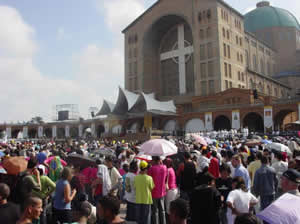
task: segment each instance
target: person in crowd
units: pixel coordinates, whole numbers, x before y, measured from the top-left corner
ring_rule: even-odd
[[[277,196],[280,196],[282,192],[281,185],[281,177],[284,172],[288,170],[288,163],[282,160],[284,159],[282,153],[276,151],[274,161],[272,165],[272,166],[275,170],[277,179],[279,180]]]
[[[202,172],[204,171],[202,170],[206,167],[209,167],[210,159],[207,157],[208,151],[207,149],[202,149],[202,150],[201,154],[197,160],[197,173]]]
[[[249,213],[250,209],[250,207],[252,207],[258,203],[258,199],[248,191],[245,182],[243,178],[239,176],[240,177],[237,177],[233,178],[233,182],[232,186],[234,190],[230,192],[227,198],[226,202],[228,207],[227,212],[227,218],[228,224],[234,224],[235,219],[237,215],[239,215],[243,213]]]
[[[58,181],[56,185],[55,197],[54,198],[53,209],[54,223],[56,224],[58,221],[62,223],[67,223],[72,222],[71,202],[74,198],[76,195],[76,189],[71,189],[70,182],[72,179],[72,171],[69,167],[65,167],[61,173],[61,177]]]
[[[20,217],[20,210],[19,206],[11,202],[8,202],[8,200],[10,193],[10,189],[8,185],[3,183],[0,183],[0,219],[1,223],[8,224],[15,224]]]
[[[32,195],[38,197],[43,200],[43,211],[40,218],[40,223],[42,224],[46,224],[47,222],[47,216],[46,216],[48,201],[49,196],[55,191],[56,185],[48,176],[44,175],[46,171],[44,170],[46,170],[44,165],[39,165],[38,168],[39,174],[40,172],[41,190],[39,191],[33,190]],[[33,176],[35,179],[36,181],[36,176]]]
[[[227,216],[226,218],[227,208],[226,201],[229,193],[232,189],[232,179],[230,175],[231,174],[231,170],[229,166],[225,163],[223,163],[220,167],[220,178],[216,179],[216,187],[219,192],[220,192],[223,198],[222,207],[220,213],[220,223],[223,224],[227,224]]]
[[[217,152],[214,150],[212,150],[212,158],[211,158],[209,166],[208,171],[209,172],[213,175],[215,179],[219,178],[219,161],[217,157]]]
[[[245,214],[238,215],[235,220],[234,224],[261,224],[261,222],[254,214],[248,213],[243,213]]]
[[[190,201],[191,215],[192,224],[201,223],[219,224],[220,221],[219,216],[220,209],[222,205],[221,196],[220,192],[215,188],[215,179],[208,171],[205,175],[205,179],[206,179],[205,183],[199,186],[195,187],[191,195]]]
[[[268,163],[268,157],[262,155],[261,160],[261,168],[259,168],[256,172],[254,177],[253,188],[255,195],[260,196],[261,210],[262,210],[269,206],[275,199],[275,195],[277,191],[278,183],[278,178],[277,180],[275,169],[269,166]]]
[[[105,156],[105,165],[106,165],[108,169],[111,182],[111,186],[110,195],[115,196],[117,196],[118,192],[118,190],[122,185],[122,183],[123,179],[118,170],[118,169],[113,166],[113,158],[111,156],[107,156],[106,158]]]
[[[184,152],[184,163],[180,171],[180,167],[177,171],[179,176],[180,184],[180,193],[181,197],[185,199],[189,199],[190,195],[192,192],[194,188],[195,184],[196,172],[196,168],[195,164],[192,160],[191,158],[191,154],[188,152]]]
[[[34,220],[38,220],[43,209],[42,206],[42,201],[40,198],[31,196],[27,198],[24,203],[24,210],[22,214],[20,219],[15,223],[18,224],[32,224]]]
[[[179,198],[170,203],[169,223],[172,224],[187,224],[187,220],[189,215],[189,202],[183,199]]]
[[[126,177],[129,171],[129,165],[128,163],[124,163],[122,167],[123,172],[124,170],[123,174],[119,173],[122,175],[122,186],[120,195],[121,201],[124,201],[125,191],[125,183]]]
[[[138,169],[137,161],[135,160],[133,160],[130,164],[129,171],[126,176],[125,181],[125,199],[127,203],[126,217],[126,221],[137,221],[136,206],[136,193],[134,185],[134,180],[136,176]]]
[[[148,175],[151,176],[154,182],[154,188],[152,191],[153,206],[152,207],[152,220],[153,224],[166,224],[165,203],[166,189],[166,185],[168,172],[167,168],[162,162],[161,158],[158,156],[153,156],[152,159],[153,164],[152,165],[149,169],[148,171]]]
[[[80,202],[79,207],[77,213],[78,211],[78,221],[72,224],[88,224],[88,221],[92,213],[92,205],[87,201],[82,201],[84,202]]]
[[[244,179],[246,186],[247,190],[250,190],[251,186],[251,180],[248,171],[242,164],[242,160],[239,154],[237,154],[232,157],[232,164],[235,169],[234,172],[233,177],[242,177]]]
[[[167,158],[165,161],[165,163],[167,167],[168,170],[166,187],[167,191],[166,198],[166,211],[169,216],[170,210],[170,205],[171,201],[174,201],[178,196],[178,190],[176,182],[176,177],[175,172],[173,166],[173,161],[171,158]]]
[[[134,185],[136,193],[136,205],[137,223],[140,224],[150,224],[151,222],[151,205],[153,204],[152,195],[152,191],[154,187],[154,183],[152,177],[148,175],[147,176],[148,163],[145,161],[141,161],[139,166],[140,170],[140,173],[135,177],[134,181]]]
[[[261,166],[261,161],[262,153],[261,151],[257,151],[255,154],[255,160],[249,164],[249,166],[247,167],[251,181],[253,187],[254,176],[256,172]]]
[[[116,197],[112,196],[103,196],[99,201],[97,207],[97,213],[100,219],[101,217],[106,223],[107,224],[125,224],[125,221],[119,216],[120,210],[120,202]]]
[[[297,196],[300,196],[299,188],[300,184],[300,172],[294,169],[288,169],[288,170],[284,172],[281,178],[281,186],[283,193],[290,193]]]
[[[102,164],[101,164],[99,165],[98,166],[98,170],[96,176],[98,177],[93,181],[92,185],[93,193],[92,193],[94,200],[94,205],[96,205],[101,197],[110,194],[111,190],[111,180],[109,174],[108,167]]]

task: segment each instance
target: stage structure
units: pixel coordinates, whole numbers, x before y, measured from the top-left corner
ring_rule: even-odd
[[[53,111],[53,120],[56,121],[74,120],[78,120],[79,118],[79,108],[77,104],[60,104],[62,105],[58,105],[54,106]]]

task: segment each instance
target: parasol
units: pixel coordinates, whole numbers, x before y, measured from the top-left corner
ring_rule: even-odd
[[[206,146],[208,145],[206,140],[201,136],[194,134],[191,135],[192,137],[195,141],[195,142],[203,145]]]
[[[272,144],[268,144],[266,147],[266,148],[275,150],[276,151],[283,152],[287,152],[285,153],[291,154],[291,150],[288,148],[289,147],[285,145],[280,143],[270,143]]]
[[[96,166],[96,164],[95,160],[89,157],[78,154],[70,154],[67,158],[67,162],[74,165],[75,166],[80,166],[81,168],[85,168],[91,166]]]
[[[20,173],[21,172],[25,171],[27,168],[27,164],[28,164],[27,160],[23,157],[10,157],[5,159],[4,160],[2,166],[4,167],[7,172],[7,174],[16,175]]]
[[[148,162],[152,161],[152,156],[148,155],[146,155],[142,152],[141,152],[137,154],[135,158],[141,160],[147,161]]]
[[[156,156],[168,156],[172,155],[177,154],[177,147],[172,143],[164,139],[153,139],[146,142],[141,145],[140,151],[147,155]]]

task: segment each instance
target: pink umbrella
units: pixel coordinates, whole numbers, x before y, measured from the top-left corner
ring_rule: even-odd
[[[194,134],[191,135],[195,142],[203,145],[206,146],[208,145],[205,139],[201,136]]]
[[[168,156],[172,155],[177,154],[177,147],[172,143],[171,142],[164,139],[152,139],[142,144],[140,150],[142,152],[146,155],[155,156]]]

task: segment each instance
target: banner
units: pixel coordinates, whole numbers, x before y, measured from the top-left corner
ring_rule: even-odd
[[[65,126],[65,135],[66,137],[70,137],[70,128],[67,124],[67,126]]]
[[[40,126],[38,128],[38,138],[44,137],[43,136],[43,128],[44,127]]]
[[[23,128],[23,138],[28,138],[28,128],[29,127],[25,126]]]
[[[8,139],[12,137],[11,134],[12,134],[11,131],[11,127],[7,127],[6,130],[6,135]]]
[[[212,131],[213,129],[212,118],[212,114],[211,112],[207,112],[206,114],[205,112],[205,129],[208,131]]]
[[[81,123],[78,127],[78,133],[79,137],[82,137],[83,131],[83,126]]]
[[[91,133],[94,138],[96,135],[95,125],[93,122],[91,125]]]
[[[267,129],[273,129],[273,119],[272,106],[265,106],[264,109],[264,128]]]
[[[52,128],[52,136],[53,138],[57,137],[57,128],[58,127],[54,126]]]
[[[234,129],[239,130],[241,125],[240,124],[240,111],[238,110],[233,110],[232,113],[232,129]]]

